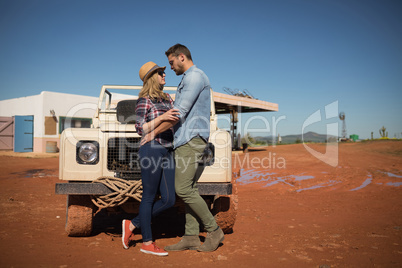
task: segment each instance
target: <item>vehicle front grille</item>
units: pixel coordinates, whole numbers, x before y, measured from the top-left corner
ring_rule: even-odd
[[[141,175],[138,152],[140,145],[140,138],[133,138],[117,137],[115,138],[110,138],[108,142],[107,159],[107,167],[109,171],[115,171],[117,177],[128,179],[140,179]]]

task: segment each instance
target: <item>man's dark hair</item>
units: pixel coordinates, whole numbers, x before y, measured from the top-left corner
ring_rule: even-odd
[[[180,55],[180,54],[184,54],[188,59],[192,61],[191,53],[190,53],[189,49],[185,46],[181,44],[176,44],[168,49],[165,53],[166,56],[169,57],[169,55],[173,54],[176,57]]]

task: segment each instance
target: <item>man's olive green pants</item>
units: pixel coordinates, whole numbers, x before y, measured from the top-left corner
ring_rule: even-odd
[[[218,226],[215,220],[203,198],[199,194],[197,186],[197,182],[201,174],[203,167],[199,167],[198,161],[202,159],[202,154],[206,146],[206,142],[202,139],[198,137],[194,137],[190,142],[175,149],[175,158],[176,162],[175,177],[175,190],[177,195],[184,201],[186,211],[185,235],[199,235],[200,229],[198,219],[203,224],[205,229],[209,232],[216,230]]]

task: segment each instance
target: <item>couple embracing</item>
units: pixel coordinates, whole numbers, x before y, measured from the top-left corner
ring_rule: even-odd
[[[172,70],[178,75],[182,75],[182,80],[178,86],[174,103],[169,94],[162,92],[165,84],[165,67],[161,67],[152,62],[145,63],[140,69],[139,74],[143,84],[136,107],[136,130],[142,137],[139,152],[143,190],[143,194],[138,216],[131,220],[123,220],[122,226],[123,232],[122,239],[123,247],[127,250],[135,228],[140,228],[143,242],[140,252],[162,256],[168,255],[168,251],[196,250],[204,252],[214,251],[224,239],[224,233],[217,224],[207,205],[198,192],[196,174],[198,163],[207,144],[210,131],[210,85],[209,80],[205,73],[194,65],[189,48],[177,43],[165,52]],[[151,219],[166,209],[174,206],[176,193],[185,203],[185,234],[177,244],[167,246],[163,249],[158,248],[152,238]],[[208,233],[202,245],[199,238],[200,221]],[[175,165],[175,160],[182,162],[185,158],[186,165]],[[162,197],[155,202],[155,197],[158,191]]]

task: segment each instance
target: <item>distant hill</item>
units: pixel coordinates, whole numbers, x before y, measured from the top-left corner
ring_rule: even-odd
[[[296,141],[313,142],[322,143],[327,141],[327,139],[335,140],[339,139],[337,137],[333,136],[328,136],[324,134],[320,134],[313,132],[308,132],[303,134],[281,136],[282,140],[281,144],[285,144],[296,143]],[[267,142],[272,145],[272,136],[258,136],[253,138],[258,142]],[[276,136],[276,143],[278,143],[277,138]]]

